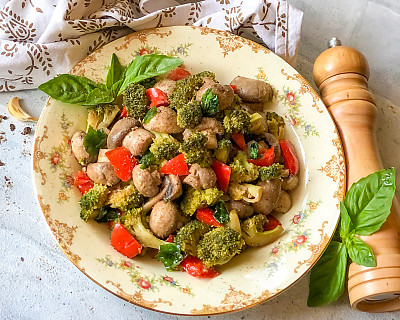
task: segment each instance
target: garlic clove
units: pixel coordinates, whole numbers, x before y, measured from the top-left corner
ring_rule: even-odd
[[[9,101],[8,106],[8,110],[11,115],[20,121],[38,121],[38,118],[32,116],[23,110],[19,103],[19,99],[18,97],[14,97]]]

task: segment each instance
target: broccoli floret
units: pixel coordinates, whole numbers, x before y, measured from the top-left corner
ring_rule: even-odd
[[[217,201],[221,199],[223,195],[222,191],[216,188],[211,188],[203,190],[196,190],[191,188],[185,193],[180,205],[180,207],[184,214],[188,216],[192,216],[196,211],[199,207],[207,205],[214,205]]]
[[[197,101],[192,101],[177,110],[177,124],[182,128],[193,128],[201,122],[202,117],[202,113],[200,105],[201,104]]]
[[[251,126],[250,117],[249,113],[243,110],[226,110],[223,122],[223,125],[227,133],[231,133],[235,132],[244,134],[248,134],[250,131]]]
[[[285,127],[285,123],[283,118],[276,113],[274,112],[266,112],[266,117],[267,131],[272,134],[279,139],[283,139],[284,135]]]
[[[108,127],[113,121],[119,112],[121,108],[117,105],[113,104],[101,104],[93,106],[88,106],[88,110],[87,127],[92,126],[94,130],[101,129],[107,129]]]
[[[122,189],[118,189],[111,191],[108,197],[107,201],[107,205],[110,205],[111,208],[116,208],[124,211],[135,208],[139,207],[143,204],[144,200],[143,196],[139,192],[133,184],[130,184]]]
[[[231,182],[229,185],[228,191],[231,198],[233,200],[239,201],[240,200],[244,200],[248,202],[253,203],[260,201],[262,194],[262,187],[251,184],[240,184],[236,182]]]
[[[197,247],[198,243],[205,233],[209,232],[212,228],[210,226],[197,220],[192,220],[185,225],[181,228],[179,230],[176,235],[174,240],[175,244],[179,245],[182,251],[193,256],[197,256]]]
[[[197,249],[197,255],[202,261],[206,267],[211,267],[211,266],[224,264],[231,260],[235,255],[240,253],[245,244],[245,242],[240,234],[228,227],[219,227],[205,234],[198,244]]]
[[[169,160],[173,158],[178,155],[179,151],[180,143],[174,138],[170,134],[162,133],[152,132],[156,135],[149,149],[154,156],[157,162],[160,162],[164,160]]]
[[[109,192],[108,187],[100,184],[94,184],[94,186],[82,196],[79,202],[81,209],[80,213],[80,217],[86,222],[90,218],[95,218],[99,215],[99,211],[105,204]]]
[[[193,132],[189,138],[181,144],[180,151],[184,154],[186,162],[190,165],[196,163],[203,167],[209,167],[212,162],[212,158],[211,151],[206,148],[207,137],[203,134],[198,132]]]
[[[144,86],[140,84],[136,83],[131,83],[126,88],[123,93],[123,103],[125,106],[127,111],[127,115],[136,119],[137,120],[142,121],[149,109],[148,104],[149,106],[149,101],[146,95],[146,90]]]
[[[139,161],[140,167],[141,169],[145,169],[153,165],[157,165],[158,163],[157,159],[155,158],[154,154],[149,151],[147,151],[142,157]]]
[[[215,74],[209,71],[206,71],[190,76],[184,79],[178,80],[169,98],[170,103],[170,107],[178,110],[185,105],[194,99],[198,90],[202,86],[204,81],[203,78],[207,77],[215,80]]]
[[[135,208],[127,211],[125,213],[120,219],[121,222],[128,231],[133,234],[135,238],[142,246],[152,248],[158,249],[160,245],[168,244],[168,242],[162,240],[154,236],[150,230],[146,228],[143,222],[145,220],[145,216],[141,208]]]
[[[263,182],[264,181],[275,179],[280,179],[282,176],[284,168],[284,166],[278,163],[275,163],[267,167],[260,167],[259,170],[260,178]]]
[[[219,141],[218,142],[218,146],[214,153],[215,158],[220,161],[224,163],[227,163],[230,153],[232,150],[232,144],[231,140],[227,139],[223,139]]]
[[[232,170],[231,173],[231,181],[238,182],[238,183],[243,182],[250,182],[255,180],[258,178],[259,174],[258,166],[248,162],[246,154],[242,151],[239,151],[237,155],[234,159],[230,166]]]
[[[244,240],[247,245],[252,246],[261,246],[266,245],[276,240],[280,236],[283,231],[282,225],[279,225],[272,230],[268,231],[264,231],[264,225],[268,222],[268,218],[262,214],[258,214],[246,220],[241,224],[242,234]]]

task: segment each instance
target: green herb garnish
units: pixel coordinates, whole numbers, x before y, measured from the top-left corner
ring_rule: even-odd
[[[176,268],[182,261],[185,257],[181,252],[181,250],[179,246],[173,243],[169,243],[171,244],[167,244],[161,245],[159,247],[159,251],[155,258],[159,261],[163,263],[165,267],[168,271],[172,271],[176,269]]]
[[[104,133],[103,129],[96,130],[91,126],[89,126],[87,133],[84,138],[83,140],[83,144],[87,152],[92,156],[97,155],[100,149],[104,147],[106,144],[107,136],[108,135]]]
[[[345,286],[345,280],[347,268],[347,255],[354,263],[368,267],[375,267],[376,263],[372,249],[362,240],[358,237],[361,235],[369,235],[379,230],[389,215],[395,191],[395,173],[393,168],[378,171],[360,180],[352,185],[340,206],[341,219],[339,229],[335,236],[335,240],[331,242],[322,256],[311,271],[309,287],[308,306],[319,306],[333,302],[343,294]]]
[[[210,88],[206,90],[201,99],[201,109],[204,116],[209,116],[213,115],[219,111],[219,101],[217,95],[213,93],[211,88]]]

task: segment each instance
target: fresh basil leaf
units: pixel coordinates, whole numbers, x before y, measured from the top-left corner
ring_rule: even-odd
[[[209,116],[213,115],[219,111],[219,103],[218,96],[214,93],[213,93],[211,88],[210,88],[206,90],[201,99],[201,106],[202,112],[204,116]]]
[[[113,53],[111,61],[111,64],[106,77],[106,86],[108,89],[112,89],[113,85],[118,82],[122,78],[124,73],[124,69],[120,63],[119,59],[115,53]]]
[[[86,150],[91,156],[96,155],[97,155],[99,150],[103,147],[105,146],[107,138],[107,134],[103,133],[103,129],[98,130],[94,130],[92,126],[89,126],[87,133],[84,138],[83,140],[83,144]]]
[[[350,232],[354,230],[353,224],[348,213],[346,208],[343,202],[340,202],[340,236],[343,240],[344,239],[350,234]]]
[[[99,215],[94,220],[100,223],[106,222],[113,221],[119,217],[120,215],[120,211],[117,209],[112,208],[108,207],[102,207],[99,211]]]
[[[127,86],[131,83],[136,83],[148,78],[154,77],[167,72],[177,67],[184,62],[180,59],[175,57],[171,57],[164,55],[150,54],[136,57],[126,68],[124,80],[119,90],[118,95],[122,93]]]
[[[147,151],[142,157],[139,161],[139,164],[141,164],[140,168],[143,169],[145,169],[151,166],[152,165],[157,164],[157,161],[154,155],[154,154],[149,151]]]
[[[387,216],[389,215],[393,197],[395,192],[395,173],[393,168],[375,172],[353,184],[347,193],[344,202],[355,229],[355,233],[359,235],[369,235],[379,230],[382,225],[386,220]]]
[[[143,124],[147,124],[157,113],[157,109],[154,105],[146,114],[144,118],[143,119]]]
[[[116,82],[112,85],[111,89],[110,89],[113,96],[115,97],[117,96],[121,85],[124,79],[122,78]]]
[[[85,77],[68,74],[62,74],[58,76],[40,85],[39,85],[38,89],[44,92],[53,98],[62,102],[80,105],[88,105],[87,96],[95,89],[100,87],[100,85],[89,79]]]
[[[214,218],[220,223],[225,223],[230,221],[230,216],[223,201],[220,201],[216,203],[214,209]]]
[[[179,246],[173,243],[168,244],[160,245],[158,254],[154,257],[159,261],[162,262],[167,270],[171,271],[175,270],[177,266],[181,263],[184,258],[184,255],[182,254]]]
[[[354,235],[351,235],[346,241],[346,246],[349,256],[352,260],[356,264],[368,267],[375,267],[376,265],[374,254],[370,246],[369,246],[361,239]]]
[[[258,157],[258,152],[259,150],[257,142],[254,142],[249,145],[250,151],[250,159],[257,159]]]
[[[114,101],[114,97],[111,91],[106,88],[105,86],[100,86],[102,87],[96,88],[90,92],[87,96],[85,105],[90,106],[102,104],[110,103]]]
[[[343,294],[345,287],[345,282],[347,263],[347,253],[345,245],[339,242],[332,241],[322,256],[311,270],[309,286],[309,293],[307,303],[308,307],[313,307],[328,304],[334,301]]]

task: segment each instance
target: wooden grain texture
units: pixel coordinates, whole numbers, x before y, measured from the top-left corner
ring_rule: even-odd
[[[313,72],[314,81],[319,88],[323,100],[335,121],[341,136],[346,156],[347,176],[347,186],[372,173],[383,168],[376,141],[376,108],[372,94],[368,89],[369,68],[365,57],[352,47],[332,47],[324,52],[315,60]],[[349,269],[348,289],[350,302],[353,308],[370,312],[383,312],[400,310],[400,213],[398,200],[394,197],[391,213],[385,223],[379,231],[369,236],[360,237],[373,248],[377,263],[375,268],[368,268],[352,263]]]

